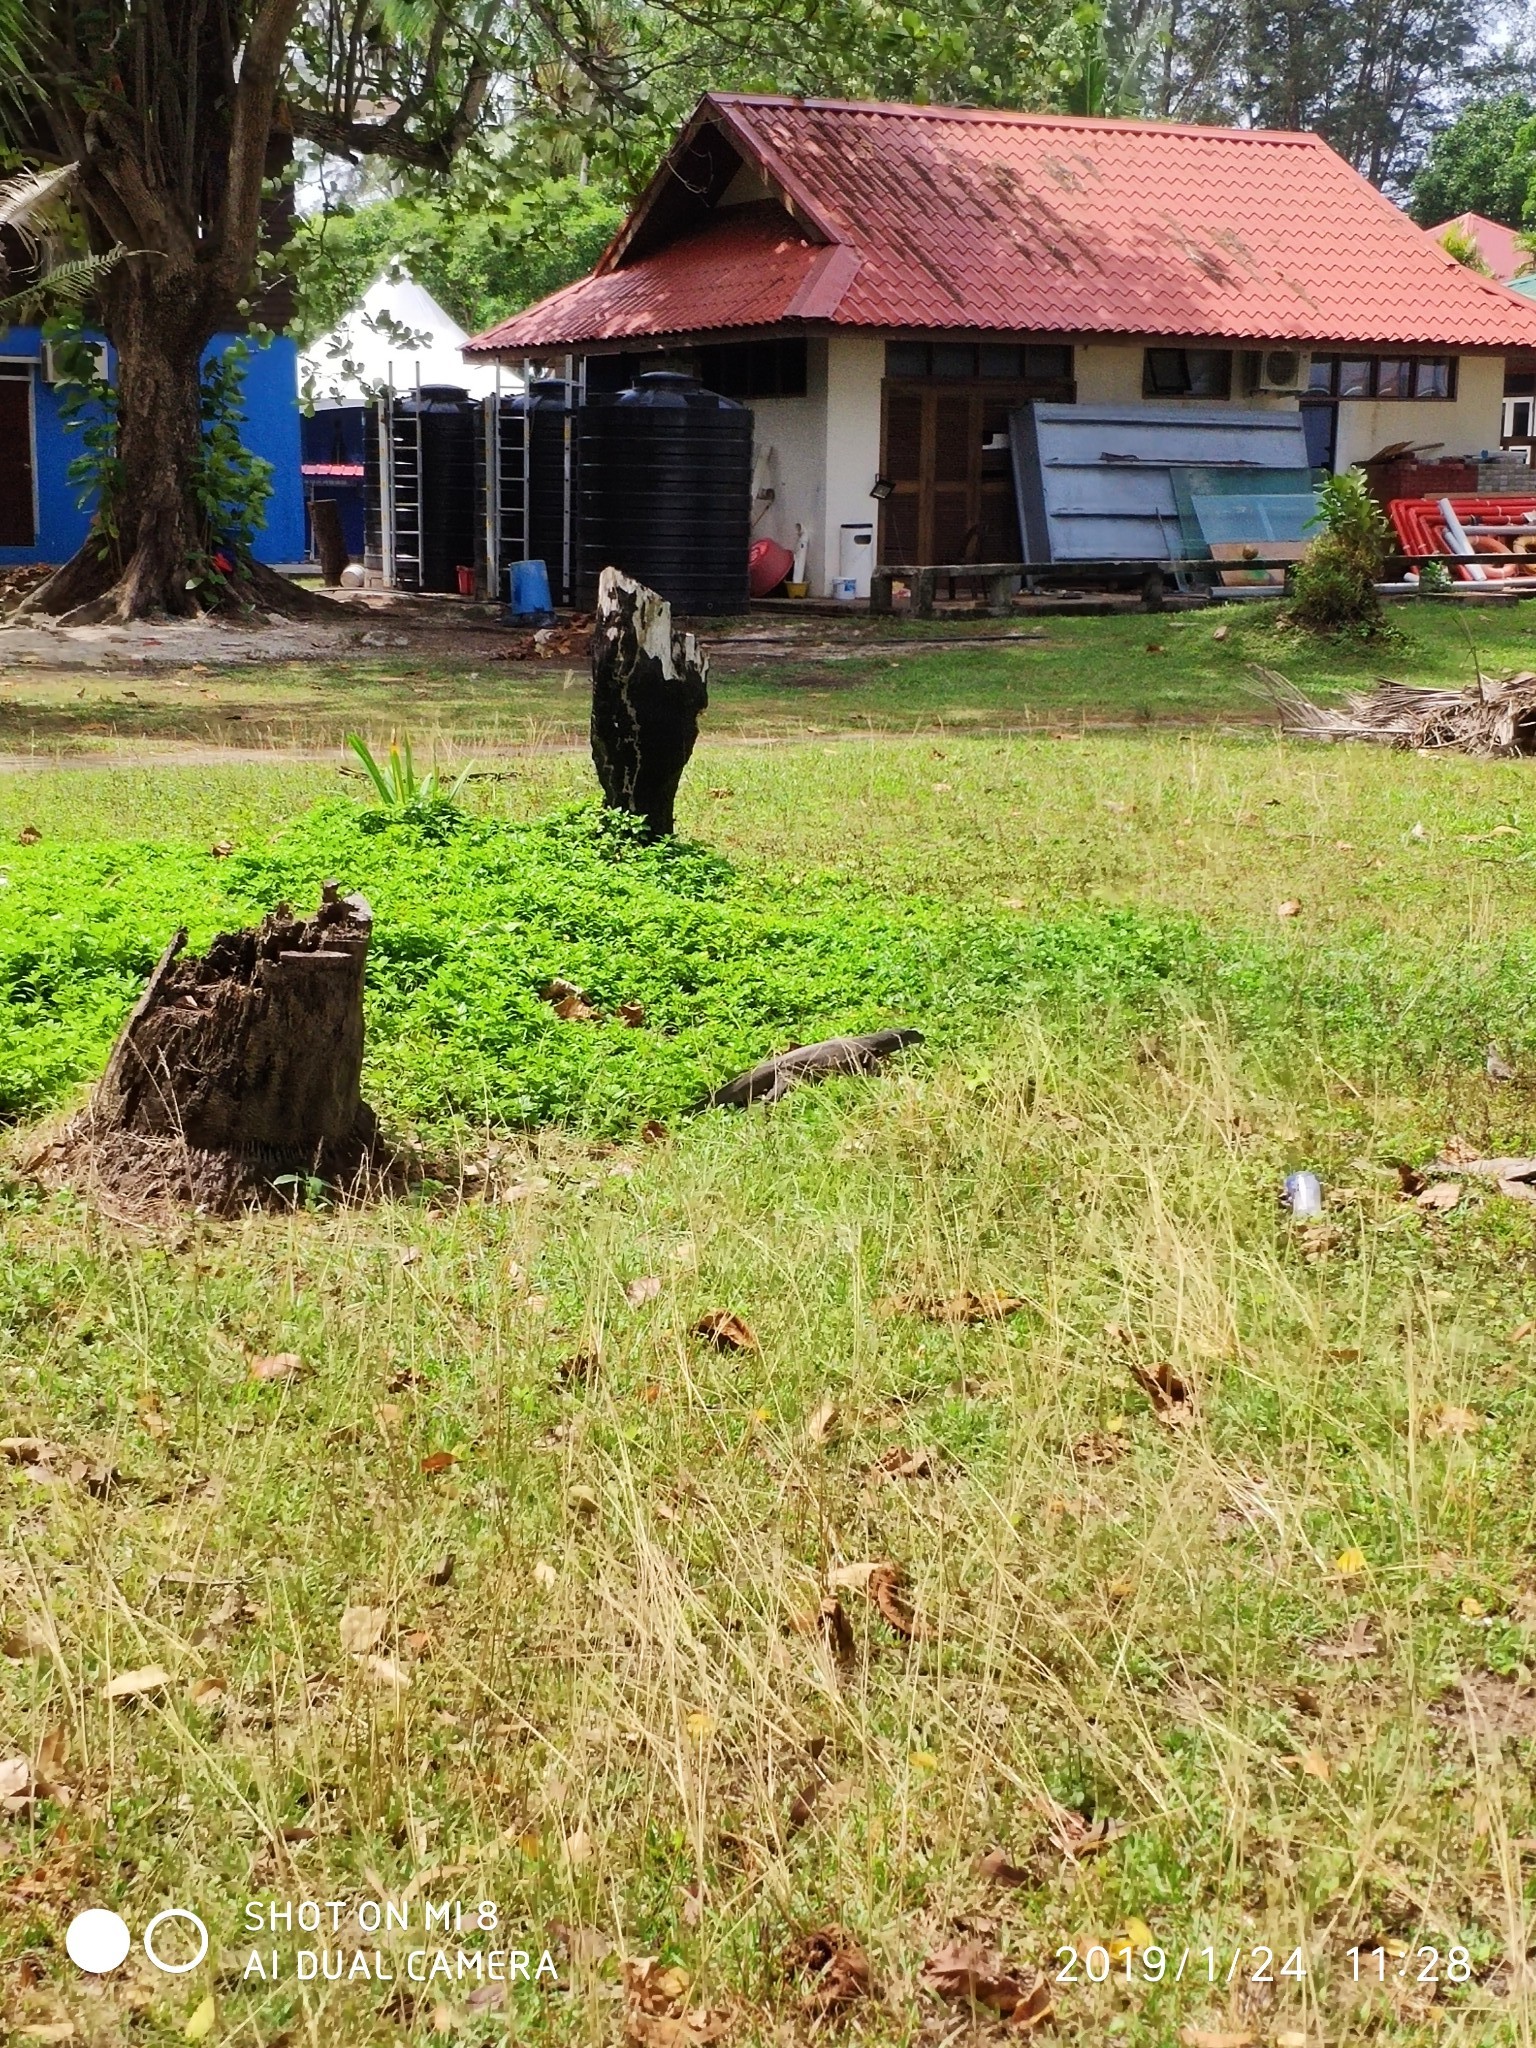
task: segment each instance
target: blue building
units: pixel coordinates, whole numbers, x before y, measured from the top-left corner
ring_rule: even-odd
[[[84,539],[91,516],[66,472],[80,450],[78,436],[62,419],[45,346],[38,328],[16,327],[0,335],[0,566],[35,562],[59,564],[70,558]],[[245,375],[243,441],[250,451],[271,463],[273,472],[265,526],[255,545],[257,558],[272,565],[299,564],[308,557],[302,480],[296,343],[279,335],[263,347],[253,348]],[[220,354],[236,337],[220,334],[210,344],[204,359]]]

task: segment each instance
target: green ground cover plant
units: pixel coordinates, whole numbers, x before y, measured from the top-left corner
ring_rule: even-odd
[[[469,822],[431,835],[347,800],[319,766],[42,775],[0,781],[0,977],[88,1025],[39,1102],[68,1100],[174,920],[207,930],[337,873],[379,909],[370,1089],[401,1126],[448,1119],[465,1177],[372,1205],[118,1225],[12,1167],[0,1174],[0,1786],[0,1998],[17,2039],[362,2048],[441,2041],[811,2046],[830,2026],[807,1956],[854,1946],[845,2038],[887,2044],[987,2035],[944,1984],[957,1943],[1046,1984],[1063,2044],[1524,2048],[1535,1932],[1523,1842],[1536,1837],[1534,1210],[1453,1167],[1406,1193],[1395,1162],[1425,1169],[1452,1136],[1481,1153],[1536,1151],[1526,944],[1536,906],[1529,768],[1195,735],[958,738],[949,733],[778,748],[705,746],[685,784],[685,844],[640,848],[579,803],[583,764],[555,753],[467,791]],[[819,1020],[886,1021],[895,1005],[930,1037],[879,1078],[801,1090],[770,1112],[676,1116],[685,1089]],[[130,1961],[94,1984],[65,1961],[62,1930],[82,1903],[118,1909],[136,1933],[171,1903],[206,1917],[210,1955],[182,1979]],[[498,1928],[448,1938],[449,1977],[411,1979],[423,1899],[495,1902]],[[548,972],[657,1010],[644,1029],[557,1020],[532,983]],[[551,1950],[560,1990],[450,1973],[496,1945]],[[249,1931],[246,1907],[339,1900],[328,1935]],[[1326,1183],[1322,1225],[1292,1227],[1275,1196],[1298,1164]],[[383,1897],[419,1906],[409,1932],[366,1935],[362,1907]],[[300,1948],[368,1959],[366,1976],[298,1978]],[[910,1635],[871,1596],[893,1566]],[[519,1130],[523,1072],[553,1105]],[[665,1102],[669,1136],[643,1143],[636,1117]],[[1512,1082],[1484,1072],[1484,1040],[1499,1034]]]

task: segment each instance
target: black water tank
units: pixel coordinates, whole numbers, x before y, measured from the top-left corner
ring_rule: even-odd
[[[391,419],[394,490],[395,579],[397,587],[434,592],[455,592],[458,567],[476,564],[479,539],[477,462],[481,408],[460,386],[423,386],[394,398]],[[366,564],[381,571],[384,565],[383,523],[378,453],[378,412],[371,409],[365,426],[365,472]]]
[[[571,602],[564,584],[566,514],[566,425],[570,410],[569,388],[562,379],[535,380],[527,391],[502,395],[501,480],[503,542],[512,559],[544,560],[555,604]],[[526,546],[522,534],[523,434],[528,435],[526,480],[528,489]],[[575,512],[573,485],[572,516]]]
[[[601,570],[611,565],[653,588],[684,614],[728,613],[746,611],[752,460],[752,414],[745,406],[702,389],[696,379],[677,372],[647,372],[626,392],[589,394],[578,414],[578,599],[591,606]]]

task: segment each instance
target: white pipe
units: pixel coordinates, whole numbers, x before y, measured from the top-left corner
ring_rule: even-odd
[[[1473,548],[1447,497],[1440,500],[1437,507],[1444,527],[1448,551],[1468,560],[1470,580],[1481,583],[1489,581],[1484,569],[1477,565]]]

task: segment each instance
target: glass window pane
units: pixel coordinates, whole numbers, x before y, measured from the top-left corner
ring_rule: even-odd
[[[891,341],[886,346],[886,375],[894,377],[920,377],[928,374],[928,347],[923,343]]]
[[[1326,356],[1313,357],[1308,388],[1311,393],[1327,395],[1332,394],[1334,375],[1337,364],[1337,358]]]
[[[1003,344],[983,344],[980,348],[980,375],[984,378],[1017,378],[1020,374],[1020,360],[1023,352],[1017,345]]]
[[[1418,360],[1415,366],[1415,396],[1421,398],[1445,398],[1449,396],[1449,358],[1427,358]]]
[[[1229,396],[1231,381],[1231,357],[1227,351],[1194,350],[1185,352],[1188,371],[1188,387],[1192,396],[1222,398]]]
[[[1069,381],[1072,375],[1072,349],[1068,346],[1031,345],[1024,352],[1024,373],[1027,379],[1040,382]]]
[[[1149,349],[1145,353],[1144,376],[1144,390],[1151,395],[1182,396],[1188,393],[1190,386],[1185,352],[1181,350]]]
[[[941,344],[932,346],[932,373],[935,377],[968,378],[976,375],[976,348],[968,344]]]
[[[1396,399],[1407,398],[1410,394],[1410,362],[1405,359],[1380,359],[1377,366],[1376,397],[1384,399]]]
[[[1342,398],[1362,398],[1371,396],[1371,374],[1373,366],[1371,359],[1342,359],[1339,364],[1337,394]]]

